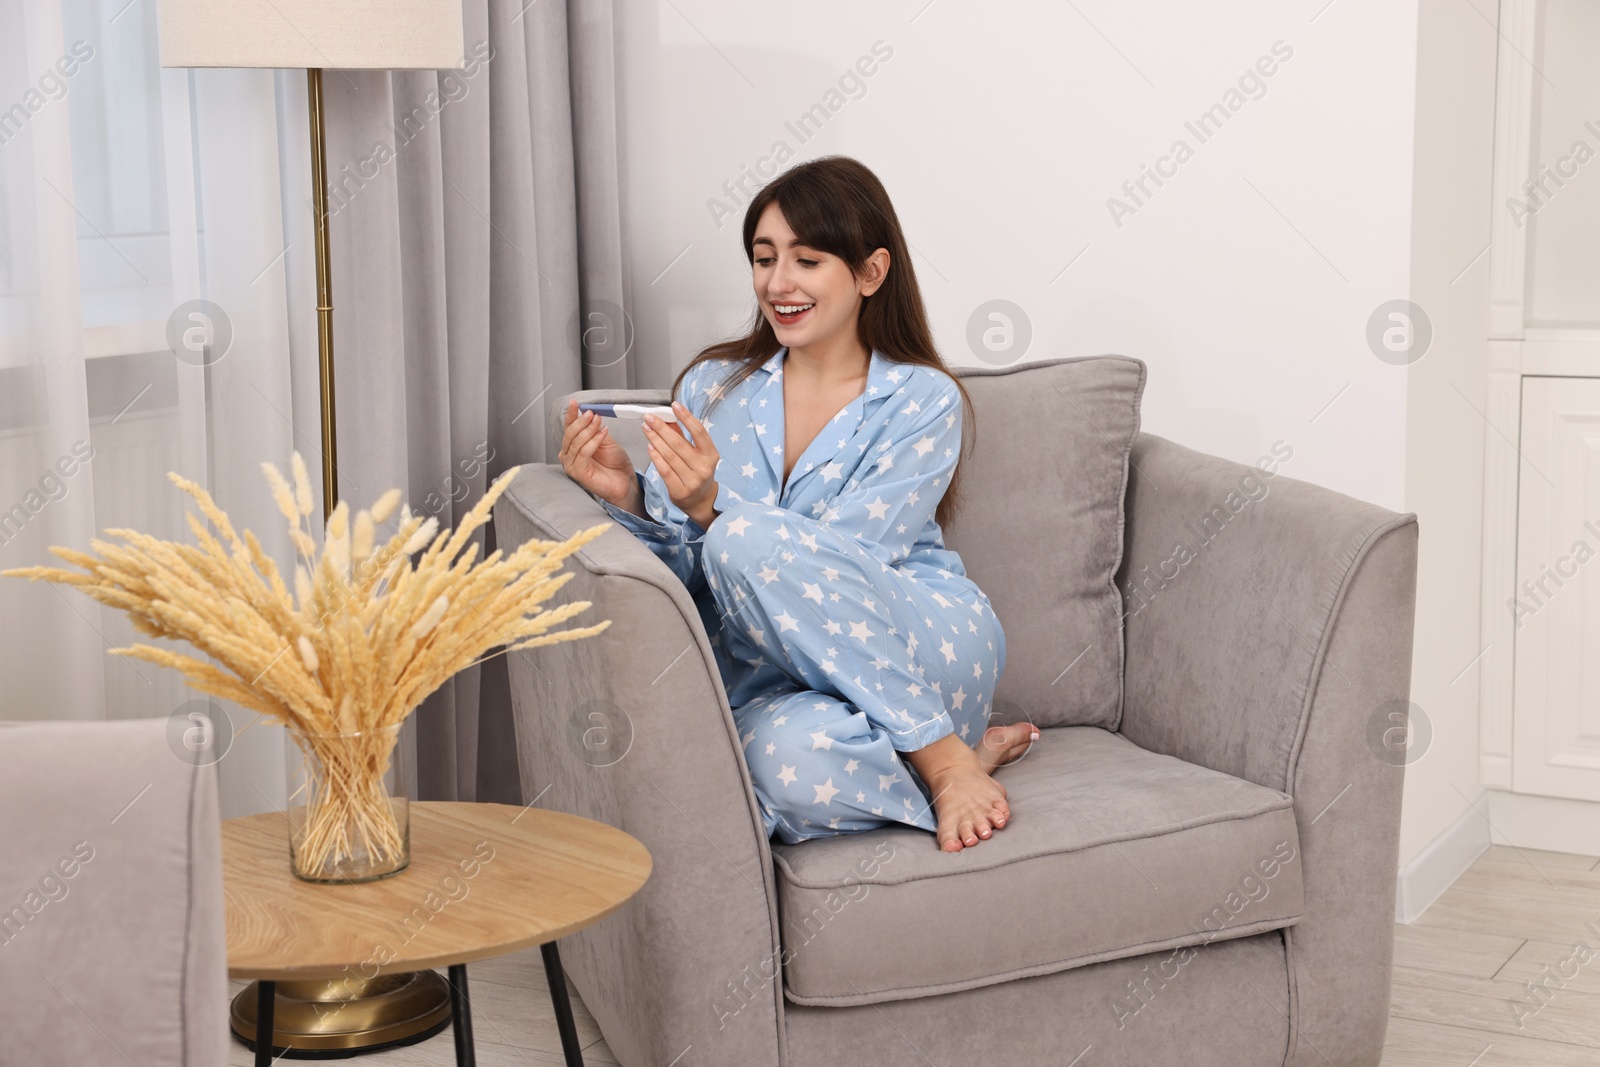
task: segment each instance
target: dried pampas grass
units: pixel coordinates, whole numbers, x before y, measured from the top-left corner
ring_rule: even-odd
[[[100,557],[56,546],[50,552],[88,573],[45,567],[10,569],[0,574],[72,585],[104,604],[125,610],[140,634],[185,641],[218,663],[144,644],[109,651],[180,670],[194,689],[238,703],[289,727],[297,743],[324,768],[324,799],[313,798],[303,850],[317,863],[335,862],[364,843],[370,852],[404,847],[381,786],[398,724],[446,680],[498,645],[506,652],[584,638],[605,631],[611,620],[578,629],[552,630],[592,605],[586,600],[534,611],[574,575],[555,573],[566,558],[612,525],[603,522],[561,542],[534,540],[475,562],[479,546],[468,542],[517,473],[516,467],[499,476],[453,532],[401,506],[401,492],[393,488],[351,520],[346,502],[339,502],[327,520],[320,556],[308,528],[313,502],[307,466],[295,452],[289,481],[269,462],[261,465],[300,559],[289,584],[250,530],[240,536],[206,490],[173,472],[167,477],[196,500],[215,535],[191,512],[185,516],[198,545],[173,543],[121,528],[103,531],[126,543],[90,542]],[[323,738],[353,733],[372,740],[353,747],[348,737],[331,749]],[[393,534],[380,544],[377,529],[398,512],[402,515]]]

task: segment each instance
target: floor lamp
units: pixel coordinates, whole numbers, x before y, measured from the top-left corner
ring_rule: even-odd
[[[460,69],[465,60],[462,0],[159,0],[161,66],[170,67],[306,68],[307,73],[314,211],[322,446],[323,513],[325,518],[338,501],[331,284],[322,81],[323,70]],[[411,1043],[432,1035],[449,1023],[449,985],[434,971],[328,981],[279,982],[271,1042],[295,1055],[323,1056]],[[231,1014],[234,1030],[247,1040],[257,1040],[255,1024],[256,988],[254,983],[235,999]]]

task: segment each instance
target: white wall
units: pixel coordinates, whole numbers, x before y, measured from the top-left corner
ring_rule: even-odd
[[[1120,351],[1149,363],[1145,428],[1208,452],[1251,463],[1281,438],[1295,449],[1284,471],[1399,510],[1405,505],[1406,370],[1378,361],[1364,342],[1370,312],[1409,291],[1416,3],[1350,0],[1214,5],[1165,4],[1155,16],[1107,2],[966,5],[922,0],[866,5],[827,0],[802,7],[679,0],[622,5],[621,75],[634,319],[645,371],[639,385],[663,385],[701,346],[739,331],[753,307],[738,231],[746,193],[734,200],[722,189],[784,141],[798,160],[836,152],[857,156],[884,180],[916,252],[915,265],[945,359],[956,364],[980,363],[965,342],[967,319],[982,302],[1001,297],[1024,308],[1034,337],[1023,360]],[[1224,95],[1279,40],[1292,54],[1206,143],[1184,128]],[[892,53],[804,144],[786,125],[816,103],[878,42]],[[1118,227],[1106,203],[1183,138],[1195,152]],[[716,197],[736,209],[719,224],[707,202]]]
[[[1486,424],[1487,321],[1495,76],[1497,38],[1475,10],[1454,0],[1422,0],[1417,102],[1412,277],[1412,299],[1427,312],[1435,333],[1430,350],[1409,368],[1406,507],[1418,513],[1420,530],[1417,627],[1413,661],[1412,699],[1430,723],[1433,737],[1420,757],[1407,767],[1400,854],[1408,863],[1455,823],[1479,797],[1478,724],[1483,464]],[[1457,827],[1457,832],[1487,842],[1488,826],[1474,814]]]

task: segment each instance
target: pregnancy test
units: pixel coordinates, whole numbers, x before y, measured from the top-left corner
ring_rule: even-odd
[[[636,404],[628,404],[584,403],[580,402],[578,406],[581,411],[592,411],[601,416],[636,419],[642,419],[648,414],[663,420],[677,422],[676,413],[670,405]]]

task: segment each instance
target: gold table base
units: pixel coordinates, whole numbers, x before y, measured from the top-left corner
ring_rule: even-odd
[[[446,1027],[451,1017],[450,984],[434,970],[382,975],[370,980],[352,979],[281,980],[276,985],[272,1045],[291,1050],[283,1054],[286,1058],[331,1058],[357,1055],[384,1047],[414,1043],[426,1039]],[[247,1043],[255,1043],[259,984],[253,981],[231,1002],[230,1021],[233,1032]]]

